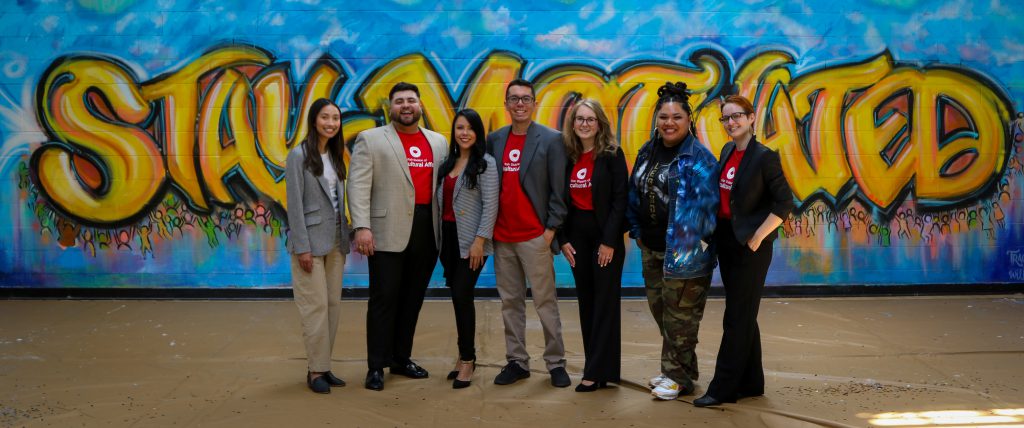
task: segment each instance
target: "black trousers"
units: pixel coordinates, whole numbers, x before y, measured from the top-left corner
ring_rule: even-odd
[[[458,338],[458,347],[460,359],[464,361],[471,361],[476,359],[475,348],[475,314],[474,289],[483,267],[474,270],[470,269],[468,258],[462,258],[460,252],[456,226],[455,222],[443,221],[442,226],[442,245],[440,258],[444,271],[447,286],[451,292],[455,315]]]
[[[602,230],[597,223],[592,211],[574,210],[566,222],[569,241],[576,251],[575,257],[576,265],[572,270],[577,291],[585,358],[583,379],[599,382],[603,381],[618,382],[620,378],[621,338],[620,326],[621,280],[625,256],[624,243],[620,241],[616,245],[611,262],[603,268],[598,265],[598,249],[601,243]]]
[[[758,311],[765,280],[773,255],[773,242],[764,242],[755,253],[746,244],[737,241],[730,221],[719,218],[715,234],[719,252],[718,257],[721,275],[726,294],[722,341],[718,352],[714,377],[707,390],[708,395],[723,401],[733,401],[741,397],[762,395],[764,391],[764,379],[759,328],[757,322]]]
[[[402,252],[389,252],[377,251],[368,258],[369,284],[369,297],[367,313],[366,330],[369,370],[381,369],[393,365],[406,365],[410,360],[416,326],[428,284],[438,256],[433,230],[430,206],[417,205],[413,217],[413,226],[407,247]]]

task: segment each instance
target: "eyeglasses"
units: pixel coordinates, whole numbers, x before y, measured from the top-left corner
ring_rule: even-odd
[[[594,124],[599,120],[595,117],[584,117],[579,116],[575,117],[575,122],[579,124],[583,124],[590,125]]]
[[[747,112],[738,112],[728,115],[724,115],[718,119],[722,124],[728,123],[730,119],[737,122],[743,117],[747,115],[752,114]]]
[[[521,102],[524,104],[529,104],[533,103],[534,99],[532,96],[521,96],[523,97],[515,96],[510,96],[505,99],[508,103],[513,105]]]

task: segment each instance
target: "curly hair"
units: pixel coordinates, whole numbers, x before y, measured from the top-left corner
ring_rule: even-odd
[[[690,94],[687,88],[686,82],[667,82],[657,89],[658,98],[654,110],[656,115],[663,105],[667,103],[678,103],[690,118],[689,134],[696,135],[696,130],[694,125],[692,108],[689,103]]]

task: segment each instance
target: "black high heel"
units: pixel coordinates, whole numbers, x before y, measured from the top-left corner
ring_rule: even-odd
[[[592,392],[602,388],[607,388],[607,381],[596,381],[589,386],[582,383],[578,384],[574,391],[578,392]]]
[[[457,379],[458,371],[455,371],[456,375],[453,379],[452,388],[455,389],[460,389],[465,388],[470,386],[472,382],[472,373],[470,376],[470,380],[465,381]],[[461,361],[461,363],[466,364],[472,364],[473,372],[475,374],[476,365],[475,360],[471,361]]]

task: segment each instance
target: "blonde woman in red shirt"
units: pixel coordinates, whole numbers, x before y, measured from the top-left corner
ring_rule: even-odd
[[[620,375],[620,301],[621,279],[624,261],[625,212],[628,194],[626,161],[611,129],[610,124],[600,105],[595,100],[585,99],[577,103],[566,117],[562,132],[567,154],[567,218],[558,232],[562,253],[571,267],[577,291],[585,357],[582,382],[576,386],[576,392],[590,392],[606,386],[607,382],[618,382]]]

